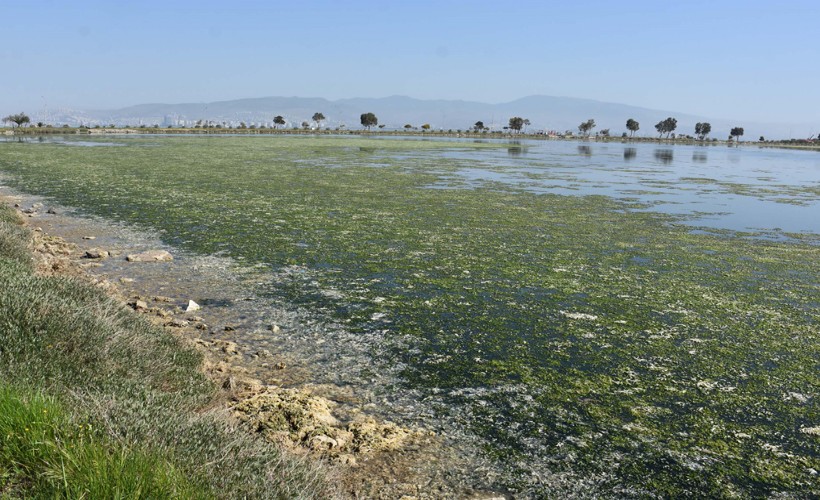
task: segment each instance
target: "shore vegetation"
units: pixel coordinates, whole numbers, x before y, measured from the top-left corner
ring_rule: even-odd
[[[337,493],[329,486],[323,469],[287,454],[241,431],[216,404],[218,389],[200,370],[202,355],[179,339],[136,314],[92,284],[78,278],[52,275],[32,258],[35,241],[11,208],[0,207],[0,414],[0,498],[251,498],[334,497]]]

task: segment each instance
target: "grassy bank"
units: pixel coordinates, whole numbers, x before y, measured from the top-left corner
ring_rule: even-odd
[[[228,498],[335,497],[322,470],[288,455],[233,428],[216,403],[217,389],[200,371],[201,355],[166,332],[148,323],[92,286],[76,279],[36,275],[30,250],[31,236],[12,210],[2,207],[0,211],[0,336],[0,497],[137,498]]]

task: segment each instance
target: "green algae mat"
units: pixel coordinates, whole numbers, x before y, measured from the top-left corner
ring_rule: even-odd
[[[820,495],[820,238],[811,231],[778,232],[694,227],[685,215],[653,210],[652,191],[676,182],[675,177],[648,180],[628,197],[605,196],[585,187],[607,189],[616,177],[571,178],[557,156],[545,160],[540,171],[517,169],[521,182],[507,182],[527,148],[503,143],[280,136],[274,137],[195,137],[107,139],[83,143],[0,143],[0,169],[4,183],[22,191],[42,195],[89,215],[100,216],[158,232],[167,242],[192,252],[227,256],[270,273],[263,292],[296,307],[306,307],[354,336],[379,337],[365,359],[355,360],[353,380],[379,379],[382,397],[396,402],[394,418],[427,425],[479,448],[497,470],[485,485],[532,497],[565,494],[626,497]],[[699,176],[677,182],[719,196],[763,199],[803,209],[806,218],[817,217],[818,172],[813,181],[783,186]],[[591,168],[616,174],[628,168],[675,170],[667,158],[641,146],[610,167],[591,162]],[[590,151],[578,149],[573,159],[581,170]]]

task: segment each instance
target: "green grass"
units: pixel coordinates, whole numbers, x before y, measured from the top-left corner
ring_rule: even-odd
[[[109,139],[126,146],[85,148],[54,145],[9,144],[0,151],[0,166],[21,190],[42,194],[90,213],[158,231],[166,241],[197,253],[228,255],[238,262],[273,270],[262,289],[275,299],[306,306],[360,334],[383,332],[382,342],[343,381],[397,375],[390,398],[409,393],[454,430],[476,436],[503,469],[500,484],[536,495],[559,495],[561,479],[596,488],[602,496],[714,496],[819,495],[820,440],[799,430],[818,425],[820,334],[818,283],[820,254],[816,235],[804,234],[790,242],[767,241],[758,234],[724,231],[695,234],[674,217],[631,209],[642,207],[599,196],[556,196],[485,181],[470,189],[456,171],[477,165],[498,171],[498,145],[356,138],[161,138]],[[747,196],[776,196],[756,189],[725,186],[723,192]],[[817,187],[797,185],[789,194],[810,200]]]
[[[0,233],[0,256],[7,259],[26,265],[31,265],[32,261],[31,254],[27,247],[27,243],[30,238],[30,234],[24,227],[20,219],[15,212],[4,208],[0,212],[0,227],[2,230]]]
[[[93,424],[78,421],[53,399],[34,392],[0,386],[0,490],[10,494],[30,494],[41,497],[64,498],[210,498],[214,496],[206,486],[194,484],[170,462],[144,450],[129,448],[94,429]]]
[[[219,410],[210,409],[217,390],[199,370],[201,355],[118,303],[93,286],[74,279],[34,275],[27,247],[29,235],[5,206],[0,211],[0,387],[0,492],[13,496],[83,498],[246,498],[331,497],[336,494],[325,480],[322,468],[282,454],[279,450],[234,428]]]

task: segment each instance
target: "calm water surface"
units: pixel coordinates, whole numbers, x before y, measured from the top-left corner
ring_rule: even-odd
[[[450,152],[448,156],[465,160],[465,165],[454,178],[446,178],[434,187],[471,186],[491,181],[517,186],[530,191],[571,195],[603,195],[647,204],[645,209],[684,216],[683,220],[693,225],[740,231],[775,231],[820,233],[820,156],[818,152],[759,148],[752,146],[739,147],[690,145],[633,144],[560,141],[520,141],[501,151]]]

